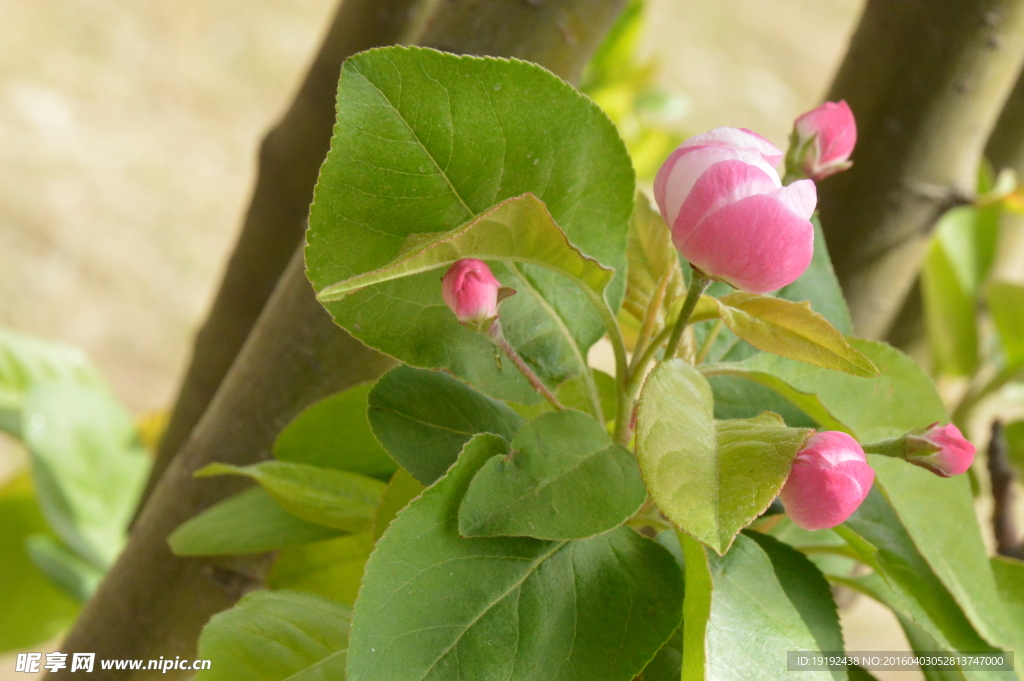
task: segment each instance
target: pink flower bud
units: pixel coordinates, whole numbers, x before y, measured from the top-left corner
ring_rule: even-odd
[[[865,453],[854,438],[842,432],[830,431],[813,435],[796,457],[789,476],[780,494],[780,498],[788,515],[796,525],[809,531],[833,527],[845,521],[860,505],[870,491],[874,478],[874,471],[867,463]]]
[[[848,160],[856,144],[857,135],[855,118],[848,104],[844,100],[837,103],[827,102],[796,119],[790,152],[791,157],[786,162],[791,171],[801,170],[804,175],[818,181],[849,168],[853,164]]]
[[[925,428],[917,429],[899,437],[865,445],[865,451],[901,459],[926,469],[942,477],[949,477],[966,472],[972,464],[976,451],[975,446],[965,439],[959,429],[953,424],[942,426],[935,423]]]
[[[765,293],[792,283],[806,270],[813,254],[814,229],[810,221],[817,199],[814,183],[803,179],[784,188],[774,167],[782,157],[782,152],[762,137],[744,129],[718,128],[687,140],[671,154],[659,171],[654,184],[655,196],[663,217],[671,230],[674,245],[689,262],[709,275],[750,293]]]
[[[909,452],[906,460],[924,468],[942,477],[949,477],[966,472],[972,464],[976,451],[975,446],[964,438],[960,430],[953,423],[942,426],[934,424],[922,433],[909,435],[911,448],[917,451]]]
[[[500,282],[494,277],[486,263],[476,259],[465,258],[457,261],[449,268],[442,280],[442,295],[445,302],[457,317],[460,323],[481,326],[488,320],[497,316],[498,291],[501,287]]]

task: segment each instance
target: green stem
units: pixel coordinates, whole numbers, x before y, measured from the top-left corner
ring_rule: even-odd
[[[488,337],[503,351],[524,376],[535,390],[548,400],[556,410],[563,410],[564,406],[560,402],[503,336],[499,322],[495,320],[487,332]]]
[[[674,356],[678,347],[682,334],[701,296],[710,284],[712,280],[698,269],[693,268],[691,280],[687,295],[668,342],[665,353],[665,358],[670,358]]]

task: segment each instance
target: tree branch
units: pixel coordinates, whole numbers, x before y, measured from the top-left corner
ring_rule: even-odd
[[[320,166],[328,150],[335,117],[335,94],[343,60],[356,52],[401,41],[409,31],[418,0],[345,0],[340,6],[301,87],[285,115],[264,138],[260,147],[258,176],[242,230],[207,319],[195,338],[193,354],[139,505],[140,511],[159,479],[202,416],[235,359],[303,235],[314,186]]]
[[[263,555],[226,558],[182,558],[171,555],[165,539],[180,523],[245,487],[245,483],[228,478],[192,479],[192,472],[214,460],[243,465],[268,458],[275,435],[302,409],[323,396],[378,376],[393,362],[365,347],[335,325],[317,301],[303,273],[301,251],[294,250],[292,260],[210,405],[178,455],[171,462],[136,521],[128,545],[81,614],[60,650],[66,652],[94,652],[100,658],[195,657],[195,644],[201,629],[211,615],[228,607],[247,590],[261,587],[268,561]],[[439,6],[438,15],[424,24],[424,35],[447,36],[442,17],[448,16],[455,26],[476,25],[484,35],[492,32],[499,47],[518,50],[516,56],[542,62],[563,76],[577,77],[626,0],[547,0],[542,7],[528,6],[530,12],[510,11],[510,2],[456,2]],[[99,679],[148,679],[153,673],[97,671]],[[470,44],[476,52],[493,54],[484,37],[475,34]],[[512,40],[516,30],[539,33],[531,39]],[[463,51],[455,38],[444,41],[448,50]],[[455,7],[478,16],[472,20],[452,12]],[[65,669],[47,678],[73,680]],[[259,259],[258,248],[251,247],[248,257]],[[560,27],[569,26],[570,38]]]
[[[1024,559],[1024,546],[1019,543],[1014,517],[1015,503],[1013,487],[1015,476],[1008,459],[1007,446],[1001,421],[997,419],[991,424],[991,436],[988,448],[987,466],[991,481],[992,493],[994,502],[992,518],[993,531],[996,542],[997,554]]]
[[[858,334],[870,337],[885,336],[917,274],[931,230],[943,212],[972,196],[977,166],[984,145],[1018,73],[1024,54],[1024,0],[868,0],[862,18],[828,96],[830,100],[847,99],[857,118],[860,135],[852,169],[821,183],[820,202],[823,228]]]

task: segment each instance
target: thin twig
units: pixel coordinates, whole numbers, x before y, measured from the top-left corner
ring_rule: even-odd
[[[1015,476],[1008,460],[1006,439],[1002,422],[998,419],[992,422],[987,465],[990,478],[994,503],[992,518],[992,523],[997,552],[1001,555],[1024,559],[1024,546],[1018,543],[1018,537],[1014,517],[1014,509],[1015,503],[1013,487]]]
[[[565,408],[557,398],[508,342],[504,337],[498,321],[495,320],[487,334],[492,340],[509,358],[524,376],[535,390],[548,400],[556,410],[561,410]]]

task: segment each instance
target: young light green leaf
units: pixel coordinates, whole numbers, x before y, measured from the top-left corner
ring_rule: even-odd
[[[368,419],[373,432],[391,456],[423,484],[429,485],[442,475],[456,459],[464,444],[476,433],[490,432],[510,440],[525,420],[502,402],[489,398],[445,373],[399,366],[382,376],[370,392],[368,399]]]
[[[540,200],[531,193],[505,200],[456,229],[440,234],[409,234],[393,260],[383,268],[360,274],[325,287],[318,294],[318,300],[331,303],[365,287],[445,267],[464,257],[531,264],[551,270],[570,279],[600,296],[614,275],[613,270],[584,255],[571,244]]]
[[[435,681],[456,677],[485,681],[518,679],[631,681],[678,627],[682,602],[681,575],[674,559],[666,550],[624,526],[587,540],[553,542],[527,538],[460,538],[457,526],[458,508],[472,478],[488,459],[504,451],[505,443],[495,435],[479,435],[469,442],[450,472],[402,511],[379,542],[368,563],[353,624],[348,670],[349,681]]]
[[[387,481],[398,467],[372,434],[367,418],[367,396],[374,384],[365,383],[323,399],[307,408],[282,430],[273,444],[273,454],[278,460],[315,465],[358,473]]]
[[[195,477],[206,477],[218,475],[236,475],[248,477],[258,482],[283,509],[301,519],[354,533],[369,530],[385,486],[384,482],[358,474],[304,464],[273,461],[267,461],[243,467],[220,463],[212,463],[195,472]]]
[[[363,532],[285,548],[278,553],[273,567],[268,577],[268,587],[275,589],[286,589],[314,593],[350,605],[355,603],[365,564],[373,548],[373,540],[369,533]]]
[[[543,539],[582,539],[605,532],[623,523],[639,509],[647,495],[635,458],[629,450],[612,442],[606,430],[586,414],[570,410],[547,412],[528,423],[517,433],[506,451],[486,462],[471,482],[459,510],[459,534],[468,537],[505,536],[525,536]]]
[[[395,473],[385,489],[376,513],[374,521],[372,536],[374,543],[380,538],[400,511],[407,506],[410,501],[421,494],[425,487],[403,468],[399,468]]]
[[[0,635],[0,652],[29,649],[53,638],[73,622],[79,607],[78,603],[46,578],[32,563],[26,551],[25,544],[27,537],[47,531],[47,526],[35,500],[31,478],[26,474],[21,474],[0,486],[0,563]]]
[[[126,541],[126,528],[147,475],[150,461],[138,444],[136,429],[129,414],[106,391],[71,383],[53,383],[34,386],[26,396],[23,412],[23,437],[31,456],[40,507],[53,530],[67,548],[101,570],[113,562]]]
[[[733,681],[737,679],[756,679],[768,681],[787,681],[793,677],[787,670],[786,650],[816,651],[819,645],[776,575],[776,568],[766,552],[750,537],[741,534],[727,554],[719,557],[688,536],[680,534],[686,565],[686,595],[682,681]],[[831,681],[833,677],[829,671],[809,671],[801,674],[803,678]]]
[[[711,387],[699,372],[684,360],[669,360],[659,364],[647,379],[639,402],[637,424],[637,455],[646,484],[659,508],[677,527],[721,553],[726,551],[739,531],[766,509],[777,495],[788,476],[793,460],[811,432],[806,429],[787,428],[777,415],[766,413],[754,418],[713,422]]]
[[[252,681],[319,681],[327,679],[344,681],[351,612],[349,607],[316,595],[287,591],[255,591],[244,596],[233,608],[214,615],[203,629],[199,639],[199,658],[210,661],[210,668],[199,673],[196,681],[235,681],[242,678]]]
[[[1012,648],[1014,644],[1011,628],[999,597],[976,514],[970,483],[966,476],[942,478],[900,460],[878,455],[869,455],[869,462],[876,471],[876,483],[885,491],[887,499],[921,555],[952,595],[975,628],[988,642],[997,647]]]
[[[797,303],[779,298],[736,292],[718,299],[720,317],[735,334],[758,349],[825,368],[841,371],[857,376],[876,377],[879,371],[866,356],[850,345],[840,332],[823,317],[812,310],[809,303]]]
[[[663,326],[669,315],[673,301],[687,292],[677,252],[671,240],[671,233],[657,210],[652,207],[648,198],[641,192],[636,192],[627,245],[628,269],[627,285],[623,308],[642,323],[653,298],[659,294],[663,300],[659,309],[654,334]]]
[[[816,651],[844,651],[845,645],[837,609],[829,584],[823,574],[805,555],[771,536],[758,532],[744,531],[744,535],[755,541],[770,559],[780,586],[814,638]],[[846,681],[846,672],[842,666],[833,666],[831,673],[834,681]]]
[[[987,287],[987,297],[988,307],[998,330],[1006,363],[1009,367],[1024,364],[1024,287],[1005,282],[994,282]]]
[[[316,291],[386,267],[396,260],[411,234],[430,240],[466,224],[504,200],[530,193],[545,203],[552,218],[579,252],[621,273],[608,285],[607,300],[617,310],[625,287],[626,235],[635,187],[631,162],[613,124],[595,105],[553,74],[527,62],[453,55],[422,48],[390,47],[364,52],[345,61],[338,90],[338,116],[331,148],[320,174],[311,211],[306,253],[308,273]],[[459,325],[440,297],[440,273],[432,271],[367,287],[327,306],[337,322],[365,343],[414,366],[446,369],[497,397],[525,403],[537,400],[530,386],[510,363],[497,364],[488,339]],[[508,339],[551,386],[583,370],[587,349],[606,332],[583,291],[565,277],[533,264],[491,262],[496,278],[520,293],[502,304],[502,318]],[[523,98],[531,100],[529,115],[523,115]]]
[[[951,375],[972,375],[978,364],[978,338],[976,322],[976,303],[972,292],[966,289],[955,271],[942,239],[935,238],[930,245],[921,276],[921,289],[928,340],[937,369]]]
[[[0,328],[0,430],[21,438],[21,410],[26,396],[33,386],[49,383],[69,383],[106,391],[106,386],[98,372],[80,350],[58,343]]]
[[[263,487],[256,486],[224,500],[186,521],[172,532],[167,541],[173,553],[180,556],[248,554],[277,550],[288,546],[326,539],[340,534],[339,530],[301,519],[284,510]]]
[[[910,430],[947,420],[947,412],[932,382],[913,360],[887,344],[851,338],[851,345],[868,357],[881,373],[878,378],[868,379],[819,368],[770,354],[760,354],[743,361],[700,366],[705,375],[727,375],[740,376],[767,386],[793,402],[824,428],[852,433],[861,441],[870,442],[903,435]]]

